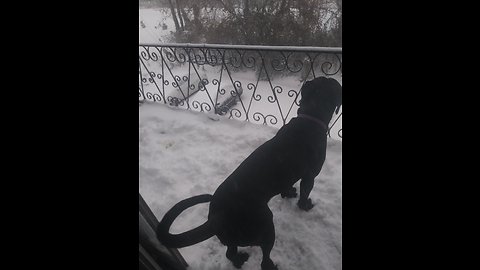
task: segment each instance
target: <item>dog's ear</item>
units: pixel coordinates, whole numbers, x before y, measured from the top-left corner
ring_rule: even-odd
[[[338,114],[341,106],[342,106],[342,87],[338,81],[332,78],[329,78],[330,84],[330,86],[334,94],[335,98],[335,104],[336,108],[335,113]]]

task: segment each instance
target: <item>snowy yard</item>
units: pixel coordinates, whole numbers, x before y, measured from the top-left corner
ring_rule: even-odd
[[[196,195],[207,193],[212,194],[220,183],[257,147],[275,135],[276,128],[226,118],[193,111],[172,108],[161,104],[146,103],[139,107],[140,133],[139,152],[140,158],[139,191],[158,219],[162,218],[165,212],[182,199]],[[328,144],[327,159],[320,174],[316,179],[314,188],[310,196],[315,206],[310,212],[302,212],[296,205],[296,199],[283,199],[279,196],[274,197],[269,204],[274,216],[276,231],[276,240],[271,255],[273,261],[283,270],[305,269],[318,270],[342,270],[342,142],[330,139]],[[226,249],[215,236],[205,241],[190,247],[179,249],[192,270],[235,269],[225,256]],[[178,233],[195,227],[205,222],[208,212],[208,204],[202,204],[187,210],[173,224],[171,232]],[[238,250],[248,252],[251,256],[241,269],[260,269],[261,251],[259,247],[245,247]],[[299,182],[294,187],[299,188]]]

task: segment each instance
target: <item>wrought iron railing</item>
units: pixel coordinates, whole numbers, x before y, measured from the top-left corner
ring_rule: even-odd
[[[264,46],[197,44],[139,44],[139,101],[158,102],[187,109],[213,113],[231,118],[278,127],[287,123],[296,113],[300,98],[300,88],[305,81],[320,76],[334,77],[342,84],[342,48],[336,48],[276,46]],[[331,120],[328,131],[330,137],[342,139],[342,111]]]

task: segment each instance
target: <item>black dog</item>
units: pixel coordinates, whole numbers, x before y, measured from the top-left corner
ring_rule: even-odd
[[[296,197],[297,193],[293,185],[301,178],[298,206],[305,211],[310,210],[313,206],[309,195],[314,185],[314,179],[320,172],[326,156],[327,126],[335,111],[337,115],[342,102],[342,89],[340,84],[332,78],[319,77],[311,81],[307,81],[302,87],[301,92],[302,97],[298,111],[298,117],[294,118],[279,130],[276,136],[259,147],[220,185],[213,195],[206,194],[192,197],[181,201],[165,214],[158,227],[157,232],[158,239],[167,246],[178,248],[189,246],[205,240],[216,235],[223,244],[227,246],[226,257],[232,261],[235,267],[240,268],[248,258],[248,254],[236,251],[238,246],[260,246],[263,254],[261,266],[263,270],[278,269],[269,256],[275,242],[275,232],[272,213],[268,206],[269,199],[281,193],[282,197]],[[199,227],[177,235],[170,234],[169,229],[176,217],[184,210],[194,205],[210,201],[208,220]]]

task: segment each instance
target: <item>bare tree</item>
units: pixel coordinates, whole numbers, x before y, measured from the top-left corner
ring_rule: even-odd
[[[168,0],[177,32],[187,30],[180,36],[178,41],[239,44],[319,46],[341,46],[342,14],[342,0],[197,0],[193,1],[177,0]],[[218,10],[223,15],[220,20],[216,15]],[[208,11],[213,12],[214,16],[209,16]]]
[[[175,28],[177,32],[181,30],[179,22],[177,18],[174,5],[172,1],[173,0],[168,0],[171,11],[172,17],[174,21],[175,27]]]

